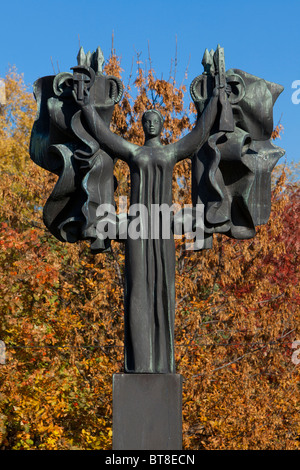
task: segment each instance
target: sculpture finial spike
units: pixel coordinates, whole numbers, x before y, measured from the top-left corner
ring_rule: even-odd
[[[214,49],[212,49],[209,51],[210,59],[210,74],[212,74],[212,76],[215,72],[214,59],[214,55],[215,53]]]
[[[213,59],[210,53],[206,47],[203,57],[202,62],[202,64],[204,68],[204,74],[209,74],[210,72],[211,67],[213,63]]]
[[[207,48],[206,48],[204,53],[202,61],[202,64],[205,68],[205,65],[211,63],[211,59],[210,54]]]
[[[93,61],[93,65],[96,72],[102,72],[103,69],[104,57],[103,53],[100,47],[99,45],[95,53],[94,54]]]
[[[77,57],[77,61],[78,65],[84,65],[85,63],[86,55],[85,55],[83,47],[81,46],[78,53]]]
[[[85,64],[88,68],[89,67],[91,66],[92,58],[92,54],[89,50],[86,55]]]

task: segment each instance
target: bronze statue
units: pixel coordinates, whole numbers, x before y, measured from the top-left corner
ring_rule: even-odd
[[[125,236],[125,371],[131,373],[174,373],[175,258],[174,231],[176,216],[170,221],[170,235],[166,238],[158,227],[158,236],[150,236],[153,231],[157,233],[152,216],[154,206],[172,206],[172,177],[175,164],[185,158],[192,158],[192,195],[194,207],[204,205],[203,240],[195,239],[195,250],[210,247],[213,233],[223,233],[238,240],[255,236],[255,226],[267,222],[270,210],[270,174],[278,159],[284,152],[270,142],[273,127],[272,110],[282,87],[234,69],[226,72],[223,48],[218,47],[216,51],[205,51],[203,62],[204,73],[191,82],[191,94],[198,112],[196,124],[191,132],[173,144],[162,145],[160,137],[163,126],[162,116],[157,109],[146,111],[141,119],[146,140],[142,147],[131,143],[110,131],[109,125],[114,105],[121,99],[122,85],[116,77],[106,77],[102,72],[103,57],[99,48],[96,53],[85,55],[81,49],[73,74],[60,74],[55,77],[44,77],[36,82],[35,89],[39,110],[32,134],[30,151],[31,157],[37,164],[59,175],[59,180],[44,209],[44,220],[51,232],[62,241],[74,242],[80,239],[90,239],[93,253],[109,250],[111,241],[101,232],[101,217],[105,220],[109,214],[99,216],[98,208],[102,205],[114,207],[114,190],[113,167],[116,159],[123,159],[129,165],[131,182],[130,205],[147,208],[144,216],[139,218],[141,237]],[[177,219],[185,219],[182,212]],[[129,223],[133,216],[129,211]]]
[[[134,239],[127,237],[126,244],[125,266],[126,272],[125,299],[125,368],[127,372],[155,372],[160,373],[175,372],[174,354],[175,274],[175,253],[174,236],[167,238],[152,239],[151,237]],[[217,114],[218,96],[216,90],[214,95],[192,131],[176,143],[164,146],[161,142],[162,120],[157,111],[147,111],[142,119],[145,136],[145,142],[143,146],[134,145],[110,131],[89,101],[87,93],[85,103],[79,101],[74,91],[74,98],[81,108],[83,120],[87,123],[92,136],[112,157],[124,160],[130,168],[131,182],[130,205],[136,204],[143,205],[147,208],[148,217],[147,224],[148,233],[151,233],[151,209],[154,204],[172,206],[172,184],[173,168],[177,162],[194,154],[206,141]]]

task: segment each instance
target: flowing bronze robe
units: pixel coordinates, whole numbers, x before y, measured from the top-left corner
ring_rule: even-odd
[[[191,132],[176,143],[164,146],[158,140],[154,146],[149,140],[143,147],[131,144],[108,130],[101,118],[90,105],[82,107],[83,120],[87,125],[92,135],[107,152],[127,162],[130,168],[131,182],[130,206],[137,204],[147,208],[147,237],[132,238],[129,233],[126,242],[125,271],[125,371],[139,373],[175,373],[174,350],[175,283],[175,247],[173,234],[170,229],[170,237],[162,238],[161,227],[158,238],[152,238],[151,233],[152,225],[158,222],[150,217],[153,205],[167,204],[172,207],[172,179],[174,166],[177,162],[194,154],[206,140],[217,115],[218,96],[214,96]],[[129,227],[131,222],[129,217]]]
[[[175,249],[173,233],[166,240],[161,237],[161,226],[158,239],[151,238],[151,234],[152,224],[158,224],[157,220],[152,217],[152,204],[167,204],[170,208],[172,204],[172,182],[173,168],[177,161],[175,152],[167,152],[165,147],[156,148],[144,147],[128,160],[131,176],[131,204],[141,204],[147,208],[146,237],[137,239],[127,238],[125,262],[126,270],[125,301],[125,342],[127,346],[125,352],[125,367],[127,371],[164,373],[175,372],[174,353],[175,275]]]

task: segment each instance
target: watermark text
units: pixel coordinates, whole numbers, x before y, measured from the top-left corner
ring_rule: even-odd
[[[197,242],[197,246],[204,242],[204,204],[197,204],[194,206],[187,204],[182,207],[177,203],[170,206],[167,204],[150,204],[147,206],[140,203],[130,205],[127,212],[126,197],[122,196],[119,205],[119,211],[118,214],[112,204],[100,204],[96,211],[97,221],[96,229],[98,237],[102,240],[106,239],[133,240],[167,240],[174,237],[178,239],[183,236],[191,242],[185,242],[185,250],[192,250],[195,242]]]

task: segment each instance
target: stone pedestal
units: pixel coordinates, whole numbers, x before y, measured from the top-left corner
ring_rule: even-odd
[[[113,379],[113,450],[182,450],[182,377],[178,374],[114,374]]]

